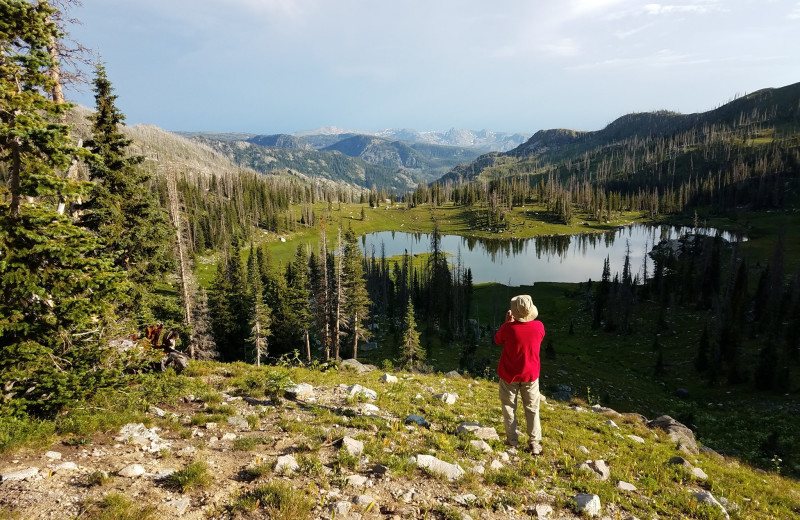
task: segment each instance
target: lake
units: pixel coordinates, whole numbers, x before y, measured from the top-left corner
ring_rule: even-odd
[[[590,279],[601,280],[604,258],[609,257],[612,276],[622,271],[626,251],[630,251],[631,266],[634,274],[643,272],[644,256],[652,250],[653,246],[665,240],[675,240],[686,234],[700,234],[714,236],[718,231],[714,229],[670,226],[633,225],[606,232],[570,235],[543,236],[527,239],[488,239],[447,235],[441,237],[441,249],[448,254],[450,263],[455,266],[460,255],[462,266],[472,268],[473,284],[495,282],[511,286],[530,285],[536,282],[584,282]],[[430,252],[430,234],[383,231],[362,236],[362,247],[368,256],[380,257],[383,251],[387,258],[405,253],[416,255]],[[718,232],[724,240],[735,242],[737,238],[728,232]],[[652,275],[653,261],[648,258],[648,274]]]

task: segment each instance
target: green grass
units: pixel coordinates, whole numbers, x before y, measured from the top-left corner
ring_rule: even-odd
[[[251,513],[259,508],[263,509],[268,518],[275,520],[300,520],[311,518],[311,511],[315,503],[303,491],[296,489],[289,483],[279,481],[259,486],[253,490],[240,495],[229,508],[232,513],[246,512]]]
[[[81,513],[80,518],[88,520],[149,520],[157,518],[157,511],[155,507],[151,506],[140,506],[133,503],[130,499],[119,493],[114,492],[108,494],[101,500],[91,504]]]
[[[202,461],[195,461],[186,466],[184,469],[172,473],[167,479],[167,485],[183,493],[187,493],[196,489],[202,489],[207,487],[213,482],[213,478],[209,471],[208,465]]]

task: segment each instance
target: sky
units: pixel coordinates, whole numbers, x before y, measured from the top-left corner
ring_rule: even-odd
[[[532,134],[541,129],[597,130],[627,113],[665,109],[684,113],[705,112],[748,92],[800,82],[800,0],[689,0],[663,4],[630,0],[83,0],[69,13],[82,24],[69,26],[70,36],[102,59],[128,124],[150,123],[171,131],[209,131],[265,134],[290,133],[330,126],[367,132],[397,127],[433,132],[455,128]],[[94,95],[89,86],[70,92],[71,100],[92,108]]]

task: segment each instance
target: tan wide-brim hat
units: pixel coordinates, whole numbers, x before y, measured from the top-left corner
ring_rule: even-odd
[[[533,321],[538,315],[538,309],[533,303],[531,297],[528,295],[518,295],[511,299],[510,308],[512,315],[516,321],[523,322]]]

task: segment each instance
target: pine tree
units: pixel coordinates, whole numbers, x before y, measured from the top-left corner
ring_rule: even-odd
[[[312,317],[310,296],[308,286],[308,261],[301,244],[298,244],[294,260],[287,270],[287,296],[290,312],[288,320],[291,330],[300,335],[303,342],[307,362],[311,363],[311,356],[309,332]]]
[[[271,333],[270,329],[271,319],[271,310],[264,300],[263,287],[258,265],[257,255],[253,246],[251,245],[247,266],[247,276],[250,334],[248,341],[252,349],[252,356],[256,366],[260,366],[262,357],[267,357],[268,338]]]
[[[150,175],[142,166],[143,156],[129,155],[128,150],[131,140],[125,137],[120,128],[126,119],[116,106],[116,96],[102,63],[97,63],[94,84],[96,112],[88,117],[92,123],[92,138],[85,145],[93,154],[88,162],[90,178],[94,182],[89,200],[82,206],[84,210],[81,220],[86,227],[97,232],[104,243],[105,253],[111,256],[116,266],[124,269],[132,283],[129,301],[141,321],[154,321],[148,303],[154,301],[151,286],[172,268],[171,246],[174,242],[174,230],[170,227],[166,212],[158,205],[158,198],[150,186]]]
[[[404,369],[411,369],[417,367],[425,358],[425,350],[421,348],[419,334],[416,328],[416,324],[414,316],[414,306],[409,296],[403,323],[403,329],[401,347],[401,364]]]
[[[366,287],[361,251],[358,245],[358,239],[351,227],[345,233],[345,242],[342,261],[342,290],[344,298],[343,311],[348,323],[353,347],[353,359],[357,358],[358,339],[368,339],[369,334],[363,324],[368,315],[370,302]]]
[[[94,255],[98,245],[94,235],[75,225],[72,219],[58,212],[58,202],[83,195],[89,186],[57,174],[68,166],[76,156],[88,156],[84,151],[78,150],[68,141],[68,128],[57,122],[70,105],[53,102],[48,96],[55,86],[49,72],[54,63],[47,46],[60,35],[50,18],[53,11],[46,2],[0,1],[0,147],[8,193],[0,199],[0,374],[4,392],[0,399],[0,414],[52,414],[74,400],[84,398],[98,387],[115,384],[118,374],[103,363],[103,352],[100,348],[104,332],[112,317],[113,306],[125,284],[121,275],[105,257]]]

